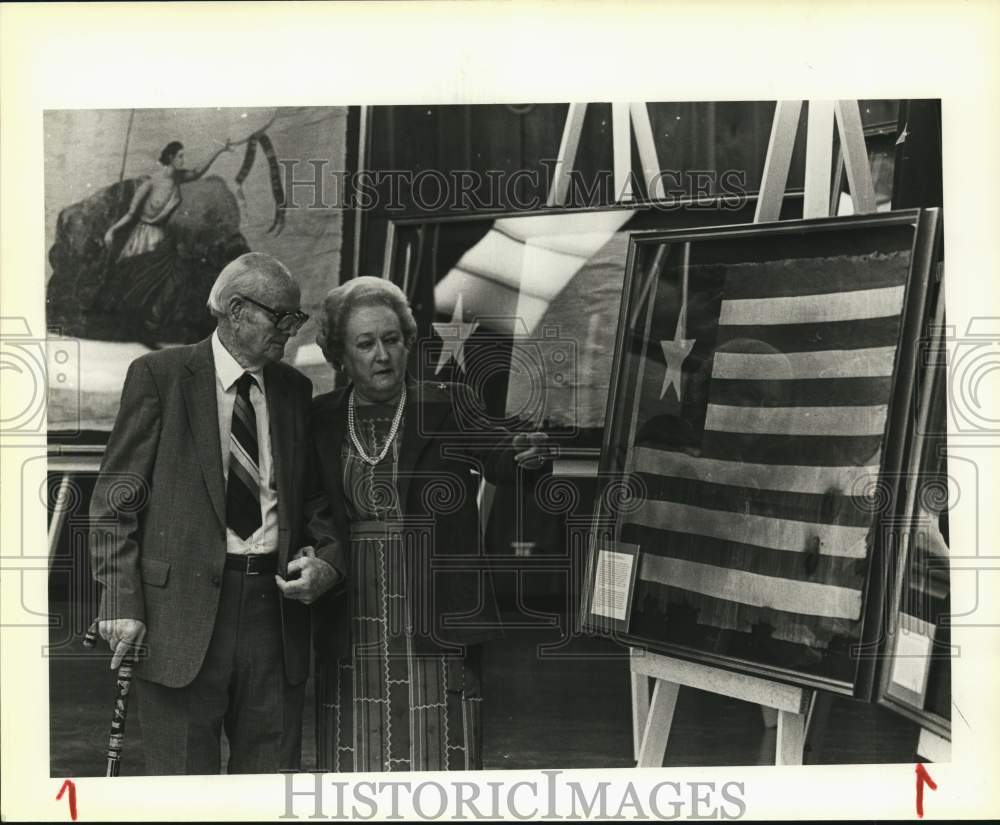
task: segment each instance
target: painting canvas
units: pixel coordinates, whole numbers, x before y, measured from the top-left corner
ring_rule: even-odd
[[[883,582],[883,521],[893,506],[906,437],[905,422],[912,392],[916,341],[926,309],[926,289],[937,230],[937,213],[913,211],[694,232],[634,235],[618,334],[601,469],[614,482],[605,492],[594,528],[584,624],[639,647],[871,699],[872,661],[857,652],[877,635]]]
[[[80,369],[66,372],[67,380],[49,386],[48,423],[52,434],[95,433],[97,439],[113,425],[126,368],[133,359],[152,349],[199,341],[215,328],[206,306],[209,289],[224,265],[246,251],[269,252],[287,265],[302,287],[303,310],[314,315],[324,293],[338,282],[343,217],[340,208],[316,208],[315,191],[296,190],[295,181],[312,180],[316,162],[328,179],[345,168],[347,107],[279,107],[178,109],[54,110],[45,111],[46,307],[51,352],[73,352]],[[288,345],[285,358],[311,378],[319,391],[333,387],[333,375],[314,343],[316,324],[311,320]]]

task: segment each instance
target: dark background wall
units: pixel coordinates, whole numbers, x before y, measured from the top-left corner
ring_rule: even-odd
[[[490,207],[479,211],[518,211],[544,203],[551,164],[557,156],[569,104],[527,104],[523,105],[379,106],[366,111],[365,146],[359,165],[373,175],[399,169],[413,175],[428,171],[448,173],[468,170],[483,179],[462,204],[446,203],[434,209],[435,189],[432,180],[425,183],[423,202],[405,187],[397,187],[396,203],[390,205],[390,189],[387,181],[378,187],[377,205],[345,216],[345,243],[341,274],[381,274],[387,224],[395,218],[478,211],[468,205],[477,201]],[[730,169],[739,175],[747,194],[759,189],[775,105],[773,101],[649,103],[648,109],[660,167],[678,174],[682,187],[710,196],[719,194],[723,173]],[[575,166],[582,180],[592,184],[602,174],[609,178],[613,167],[611,103],[593,103],[587,108]],[[903,117],[910,114],[911,101],[861,101],[862,119],[868,133],[881,134],[884,147],[894,145]],[[806,110],[804,106],[788,184],[789,189],[801,188],[803,179]],[[609,186],[588,191],[578,189],[569,195],[572,205],[604,206],[615,200]],[[348,123],[348,168],[358,168],[360,129],[359,111],[353,108]],[[492,187],[486,172],[491,171],[505,185]],[[633,144],[633,170],[641,170],[637,149]],[[537,176],[537,184],[525,174],[511,178],[520,169]],[[921,117],[933,120],[934,112],[921,111]],[[923,109],[938,107],[932,100]],[[647,196],[641,185],[637,197]],[[696,179],[695,172],[709,173]]]

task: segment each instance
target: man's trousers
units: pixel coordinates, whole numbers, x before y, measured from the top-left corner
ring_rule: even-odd
[[[214,631],[200,671],[192,683],[182,688],[171,688],[137,678],[134,686],[138,701],[147,775],[218,774],[221,768],[221,732],[225,730],[230,750],[227,773],[269,773],[300,768],[304,683],[292,687],[285,680],[279,599],[281,595],[272,574],[250,575],[227,569],[223,573],[219,606]]]

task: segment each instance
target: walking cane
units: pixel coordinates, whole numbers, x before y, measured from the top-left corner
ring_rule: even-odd
[[[137,661],[135,652],[131,651],[122,659],[117,672],[115,698],[107,751],[106,777],[119,777],[120,765],[127,712],[128,699],[133,673],[133,668]],[[83,643],[86,648],[96,647],[98,636],[98,620],[95,619],[85,634]]]

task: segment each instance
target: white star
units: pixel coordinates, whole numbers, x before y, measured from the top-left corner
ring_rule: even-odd
[[[696,339],[684,339],[680,320],[673,340],[661,341],[661,346],[666,364],[666,370],[660,392],[660,399],[664,398],[668,389],[673,386],[679,404],[681,400],[681,369],[684,362],[691,352],[695,343]]]
[[[463,322],[462,296],[460,292],[455,306],[451,322],[434,322],[432,325],[436,334],[443,340],[435,373],[440,373],[453,357],[459,368],[464,370],[464,345],[467,339],[471,336],[478,326],[478,320],[468,324]]]

